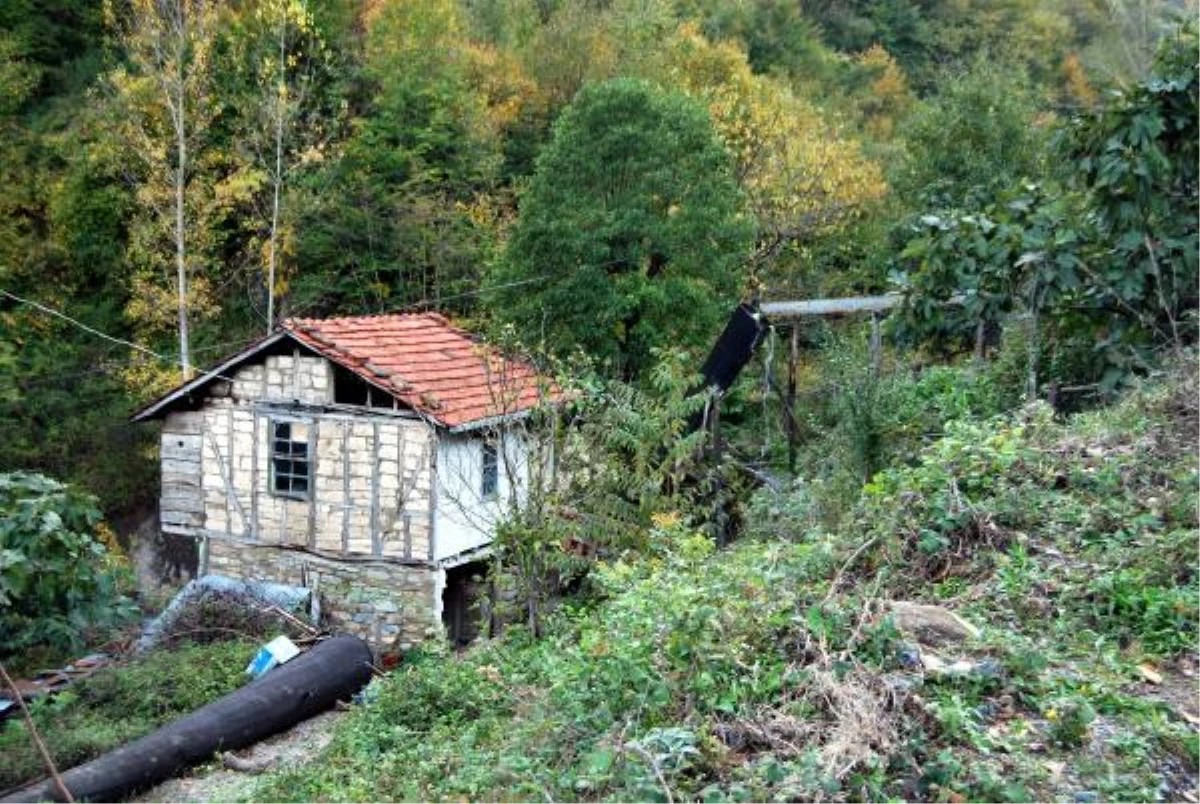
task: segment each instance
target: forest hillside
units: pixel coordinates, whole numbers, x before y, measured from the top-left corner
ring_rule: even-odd
[[[286,318],[438,308],[477,328],[511,326],[526,348],[562,356],[582,349],[602,375],[635,381],[664,343],[704,353],[739,297],[796,298],[906,290],[917,299],[895,337],[951,355],[1004,315],[1035,308],[1041,318],[1039,382],[1114,387],[1195,302],[1195,139],[1194,27],[1156,74],[1154,57],[1196,8],[1162,0],[747,2],[558,3],[533,0],[175,3],[182,28],[151,2],[14,0],[0,8],[0,359],[0,468],[38,470],[96,492],[109,515],[141,511],[154,500],[153,434],[124,421],[136,406],[179,380],[185,367],[209,365]],[[933,300],[970,288],[970,303],[929,320]],[[632,267],[668,259],[673,269],[649,280]],[[680,167],[668,176],[644,168],[665,160]]]
[[[417,648],[379,657],[391,669],[331,721],[329,746],[205,796],[246,800],[1054,800],[1197,800],[1198,436],[1200,61],[1194,0],[103,0],[8,0],[0,5],[0,664],[19,676],[115,645],[113,667],[33,706],[30,716],[64,769],[131,740],[246,683],[243,659],[279,625],[207,609],[168,647],[134,659],[119,649],[174,591],[135,586],[130,556],[156,541],[160,472],[157,425],[129,421],[135,410],[292,320],[432,311],[552,380],[554,401],[521,418],[522,435],[554,457],[490,532],[473,646],[451,646],[435,623]],[[845,314],[767,319],[745,366],[727,391],[700,382],[701,367],[732,313],[833,298]],[[0,722],[0,791],[36,779],[45,764],[22,721]],[[283,474],[308,490],[310,465],[290,453]],[[847,301],[866,297],[875,313],[845,313]],[[349,469],[343,469],[343,524],[349,520]]]

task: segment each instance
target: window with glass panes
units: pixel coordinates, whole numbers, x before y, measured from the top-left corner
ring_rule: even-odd
[[[485,441],[482,445],[482,466],[481,495],[485,500],[496,496],[498,489],[498,452],[496,444],[490,441]]]
[[[308,423],[289,421],[273,421],[271,429],[272,434],[271,453],[271,490],[274,495],[298,499],[308,499],[311,484],[309,452],[309,427]]]

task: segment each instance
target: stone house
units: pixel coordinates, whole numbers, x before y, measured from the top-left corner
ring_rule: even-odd
[[[366,637],[378,650],[408,649],[442,625],[460,639],[470,627],[462,608],[472,595],[463,586],[479,571],[506,503],[521,497],[527,457],[521,421],[553,392],[524,361],[503,357],[435,313],[285,321],[279,329],[135,413],[133,421],[161,420],[161,531],[195,538],[201,572],[305,586],[316,594],[332,627]]]

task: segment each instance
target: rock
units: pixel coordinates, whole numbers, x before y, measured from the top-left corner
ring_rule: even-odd
[[[927,652],[920,653],[920,661],[922,666],[927,672],[934,673],[944,673],[948,667],[945,662],[935,655]]]
[[[978,662],[968,659],[959,659],[949,662],[927,651],[922,651],[919,656],[921,667],[928,673],[936,677],[973,677],[983,680],[997,679],[1002,677],[1003,669],[998,662],[988,659]]]
[[[906,643],[901,646],[898,652],[898,659],[901,665],[908,668],[913,668],[921,666],[921,651],[917,645],[910,643]]]
[[[979,637],[979,630],[953,612],[943,607],[902,601],[893,601],[888,605],[895,624],[900,631],[919,642],[934,646],[957,643]]]
[[[1163,683],[1163,678],[1161,674],[1154,669],[1151,665],[1143,663],[1137,666],[1137,670],[1140,676],[1146,681],[1155,685],[1159,685]]]
[[[1098,795],[1095,791],[1087,790],[1082,790],[1075,793],[1073,797],[1073,801],[1079,804],[1091,804],[1094,802],[1098,801]]]

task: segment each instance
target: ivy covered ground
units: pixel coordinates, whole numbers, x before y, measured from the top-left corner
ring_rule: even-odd
[[[958,421],[919,454],[878,474],[836,528],[819,525],[802,485],[781,494],[759,493],[751,512],[752,535],[722,553],[672,515],[656,516],[653,557],[598,564],[589,576],[590,594],[566,603],[541,641],[517,628],[458,657],[430,649],[379,683],[372,703],[355,707],[315,762],[264,776],[252,794],[256,800],[1056,800],[1178,800],[1195,795],[1197,767],[1197,414],[1194,370],[1167,381],[1150,382],[1111,408],[1059,421],[1040,403],[999,418]],[[956,611],[976,632],[953,623],[905,632],[890,613],[897,599]]]

